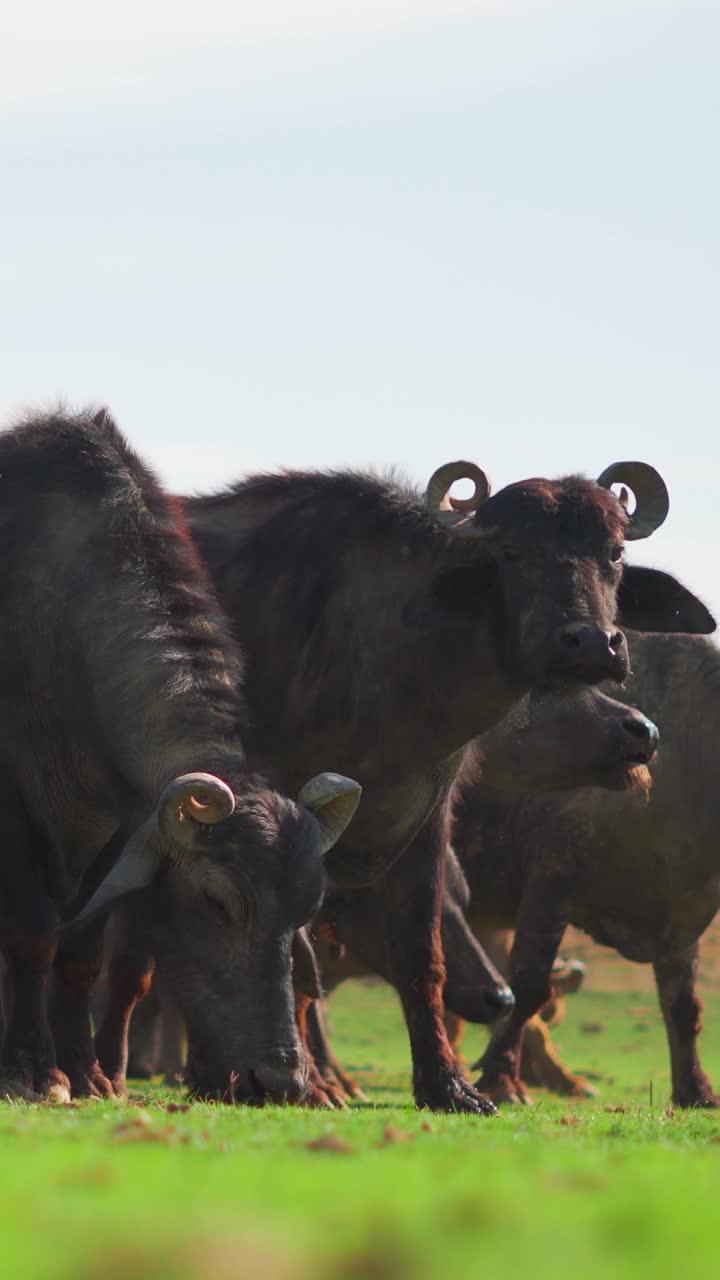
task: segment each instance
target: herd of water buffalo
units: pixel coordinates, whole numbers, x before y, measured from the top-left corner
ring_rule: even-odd
[[[707,638],[716,624],[701,601],[669,574],[624,563],[623,544],[652,534],[669,512],[666,485],[653,468],[637,461],[611,464],[599,478],[525,479],[492,495],[485,472],[467,461],[440,466],[421,494],[395,480],[357,472],[289,472],[253,477],[210,496],[183,499],[166,494],[103,410],[31,416],[0,435],[0,519],[4,551],[0,669],[3,705],[0,882],[6,1011],[0,1081],[3,1096],[68,1099],[124,1093],[132,1009],[145,996],[145,1035],[162,1008],[186,1038],[184,1076],[196,1096],[236,1102],[288,1101],[333,1106],[355,1090],[329,1045],[321,999],[347,976],[374,972],[397,988],[408,1028],[416,1103],[435,1110],[490,1114],[497,1102],[527,1099],[521,1071],[523,1031],[549,999],[558,946],[570,922],[629,958],[653,964],[669,1038],[675,1103],[712,1106],[717,1101],[696,1054],[701,1008],[695,988],[698,939],[720,906],[720,866],[715,851],[714,737],[720,714],[720,654]],[[476,1085],[470,1083],[447,1035],[451,1017],[496,1025]],[[496,968],[481,945],[496,930],[515,930],[512,951]],[[473,481],[471,498],[452,495],[461,479]],[[618,687],[614,699],[596,687],[610,680]]]

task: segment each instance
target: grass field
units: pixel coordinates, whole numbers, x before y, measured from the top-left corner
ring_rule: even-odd
[[[720,1191],[720,1115],[667,1111],[669,1079],[663,1032],[645,973],[624,967],[626,985],[612,981],[618,962],[593,964],[586,989],[568,1002],[568,1014],[555,1039],[569,1065],[592,1077],[602,1093],[596,1101],[569,1105],[536,1093],[533,1108],[505,1111],[496,1119],[426,1116],[411,1109],[405,1036],[393,992],[379,985],[349,984],[334,997],[332,1019],[338,1054],[370,1092],[374,1103],[339,1115],[277,1108],[258,1111],[198,1105],[185,1109],[181,1095],[157,1089],[134,1090],[132,1106],[91,1103],[61,1109],[5,1104],[0,1109],[1,1272],[4,1276],[82,1280],[192,1280],[259,1276],[259,1280],[372,1280],[476,1276],[564,1280],[635,1277],[709,1279],[717,1274],[716,1216]],[[705,1063],[720,1081],[720,995],[713,984],[706,994]],[[469,1057],[483,1045],[483,1033],[473,1029],[465,1046]]]

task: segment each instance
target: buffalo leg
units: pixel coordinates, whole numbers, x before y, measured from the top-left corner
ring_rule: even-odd
[[[28,825],[24,814],[10,797],[3,796],[3,857],[0,861],[0,900],[3,918],[2,948],[7,965],[7,983],[13,994],[0,1063],[0,1096],[38,1097],[65,1102],[70,1100],[69,1079],[59,1070],[47,1008],[47,989],[55,955],[58,918],[56,909],[47,892],[43,869],[46,859],[46,850]]]
[[[113,1097],[113,1086],[101,1069],[97,1058],[92,1034],[90,1001],[93,988],[102,966],[105,919],[92,925],[79,936],[64,938],[59,945],[55,960],[50,1002],[50,1015],[57,1052],[58,1063],[70,1079],[73,1097]]]
[[[528,1020],[524,1030],[522,1045],[520,1074],[522,1081],[542,1087],[560,1095],[579,1098],[588,1098],[597,1096],[598,1090],[583,1077],[570,1072],[562,1062],[555,1051],[549,1029],[542,1017],[537,1014]]]
[[[126,1089],[128,1054],[128,1035],[131,1017],[136,1004],[146,996],[151,987],[154,968],[154,955],[148,941],[149,929],[146,914],[141,903],[133,903],[132,915],[129,906],[116,911],[117,934],[108,969],[107,984],[107,1000],[103,1018],[95,1040],[98,1058],[103,1072],[110,1080],[117,1096],[124,1096]]]
[[[520,1077],[520,1070],[523,1034],[526,1022],[536,1014],[550,997],[552,968],[567,924],[569,912],[566,900],[565,885],[548,878],[541,883],[530,886],[524,897],[515,925],[515,936],[510,965],[510,984],[515,996],[515,1006],[494,1034],[481,1061],[482,1075],[476,1085],[498,1102],[529,1103],[529,1097]]]
[[[70,1102],[71,1092],[69,1079],[57,1066],[55,1048],[47,1013],[47,990],[55,953],[55,941],[51,934],[26,936],[5,944],[5,956],[9,966],[13,989],[13,1006],[6,1033],[0,1068],[0,1096],[39,1098],[62,1102]]]
[[[168,1083],[177,1083],[182,1079],[187,1055],[187,1036],[185,1023],[177,1003],[162,981],[156,978],[155,983],[157,987],[160,1010],[160,1049],[158,1066]]]
[[[461,1048],[462,1042],[467,1026],[467,1022],[446,1008],[444,1018],[445,1029],[451,1047],[459,1067],[466,1077],[468,1073],[468,1067],[467,1060]]]
[[[162,1015],[156,980],[154,980],[150,990],[135,1009],[128,1035],[128,1054],[127,1073],[131,1078],[148,1079],[159,1072],[160,1048]]]
[[[448,814],[446,806],[440,805],[396,865],[375,889],[379,917],[382,921],[386,954],[389,962],[390,977],[400,996],[407,1024],[412,1052],[414,1097],[418,1106],[440,1112],[464,1112],[487,1115],[495,1113],[495,1106],[466,1081],[451,1049],[444,1025],[443,989],[446,977],[441,940],[441,916],[444,888],[445,853],[448,841]]]
[[[654,969],[657,987],[668,1038],[671,1058],[673,1103],[681,1107],[717,1108],[720,1104],[720,1097],[714,1092],[710,1081],[702,1069],[698,1054],[697,1039],[702,1027],[702,1004],[696,989],[699,946],[695,945],[654,965]]]
[[[347,1075],[334,1055],[329,1040],[323,1001],[313,1000],[308,1008],[306,1020],[306,1030],[308,1046],[323,1081],[337,1091],[346,1099],[368,1100],[359,1085]]]
[[[341,1089],[334,1084],[324,1079],[314,1057],[312,1042],[314,1027],[313,1007],[317,1001],[308,996],[296,992],[295,998],[296,1008],[296,1019],[299,1037],[307,1068],[306,1084],[301,1102],[303,1106],[330,1109],[345,1109],[347,1105]]]

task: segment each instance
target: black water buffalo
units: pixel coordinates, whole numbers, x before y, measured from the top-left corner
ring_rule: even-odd
[[[627,648],[616,619],[643,628],[707,631],[714,625],[706,610],[673,579],[656,571],[622,567],[622,541],[650,534],[667,514],[666,488],[652,468],[628,463],[608,468],[597,483],[581,478],[522,481],[491,496],[485,474],[471,464],[448,464],[434,474],[424,495],[363,473],[289,473],[252,479],[213,496],[185,501],[188,523],[225,609],[234,620],[247,655],[249,692],[261,759],[271,762],[283,786],[292,790],[298,778],[298,753],[311,768],[329,757],[362,781],[366,800],[359,816],[328,862],[332,882],[343,890],[373,884],[377,928],[384,933],[388,970],[400,995],[411,1039],[416,1102],[435,1109],[491,1110],[459,1075],[444,1029],[442,995],[444,976],[440,931],[444,852],[449,836],[449,796],[466,743],[502,719],[530,688],[587,684],[628,674]],[[621,481],[634,491],[636,506],[632,516],[607,487]],[[476,484],[473,498],[453,499],[451,485],[466,475]]]
[[[298,1096],[305,1074],[294,1023],[290,950],[294,931],[316,912],[324,886],[324,853],[344,828],[358,800],[358,785],[333,775],[311,780],[293,804],[253,773],[243,745],[247,730],[241,657],[211,592],[180,512],[129,448],[108,415],[37,416],[0,435],[0,535],[4,552],[0,581],[0,694],[3,706],[1,799],[5,829],[0,858],[0,945],[8,963],[13,997],[0,1068],[3,1092],[53,1097],[112,1092],[95,1058],[88,1018],[88,993],[99,964],[103,918],[120,896],[151,885],[153,946],[178,980],[201,1092],[248,1098]],[[58,958],[50,1020],[46,993],[63,912],[77,921]]]
[[[662,748],[651,766],[652,786],[648,797],[609,795],[591,789],[572,795],[513,799],[488,787],[469,787],[462,793],[455,834],[456,848],[473,891],[472,924],[514,925],[516,932],[509,976],[518,1002],[505,1030],[490,1045],[483,1061],[483,1083],[499,1097],[522,1101],[527,1097],[518,1077],[518,1056],[524,1022],[544,1002],[548,970],[565,927],[570,922],[632,961],[653,964],[670,1049],[673,1099],[677,1106],[717,1106],[720,1101],[699,1062],[697,1047],[702,1007],[696,988],[698,940],[720,907],[720,858],[716,847],[720,811],[715,773],[720,706],[720,654],[713,643],[694,636],[633,636],[634,671],[621,696],[648,709],[662,725]]]

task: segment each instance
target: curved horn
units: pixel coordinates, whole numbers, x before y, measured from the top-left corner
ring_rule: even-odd
[[[199,829],[221,822],[234,812],[235,800],[231,788],[215,775],[203,773],[190,773],[178,777],[168,784],[161,796],[157,809],[158,827],[162,834],[188,849],[195,848]]]
[[[634,494],[636,505],[634,512],[629,516],[625,536],[627,540],[643,539],[651,535],[666,519],[669,509],[669,497],[666,485],[660,474],[649,464],[635,461],[615,462],[605,469],[597,479],[597,484],[608,489],[615,483],[623,486],[619,500],[623,506],[627,505],[627,488]]]
[[[434,472],[428,483],[424,500],[426,509],[436,522],[444,526],[454,528],[461,534],[478,536],[470,517],[490,495],[491,487],[488,476],[477,464],[466,461],[455,461],[443,465]],[[474,485],[474,494],[468,498],[453,497],[450,492],[453,484],[462,479],[470,479]]]
[[[297,802],[312,812],[320,827],[323,837],[321,849],[323,856],[330,850],[346,829],[358,806],[362,792],[361,786],[351,779],[334,773],[321,773],[308,781],[302,788],[298,795]]]

